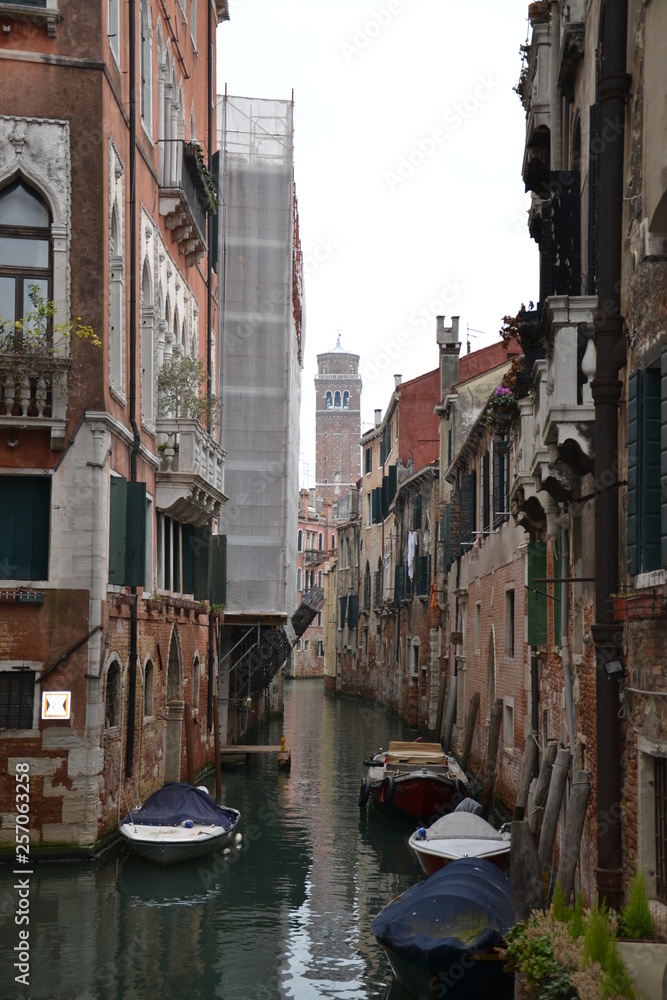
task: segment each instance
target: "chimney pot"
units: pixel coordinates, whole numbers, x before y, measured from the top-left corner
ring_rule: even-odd
[[[380,425],[382,417],[382,413],[381,409],[375,409],[374,413],[375,415],[375,427],[378,427]]]
[[[395,374],[394,377],[395,388],[397,388],[401,385],[402,381],[402,375],[400,374]]]

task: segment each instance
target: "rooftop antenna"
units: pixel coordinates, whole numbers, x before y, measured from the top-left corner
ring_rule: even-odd
[[[471,351],[470,337],[471,331],[476,334],[486,335],[484,331],[474,329],[476,328],[472,328],[466,323],[466,333],[467,353],[469,354]],[[477,339],[475,336],[473,339]]]

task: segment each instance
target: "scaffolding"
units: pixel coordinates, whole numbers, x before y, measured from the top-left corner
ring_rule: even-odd
[[[296,554],[298,495],[299,426],[303,340],[303,296],[297,210],[293,172],[293,102],[225,96],[218,99],[221,210],[219,215],[221,259],[220,364],[218,396],[222,403],[221,443],[226,452],[224,490],[229,499],[221,514],[219,531],[227,535],[227,615],[281,615],[288,618],[296,607]]]

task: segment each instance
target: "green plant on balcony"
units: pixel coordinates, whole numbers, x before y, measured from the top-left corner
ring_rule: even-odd
[[[513,418],[518,412],[518,406],[514,393],[510,387],[501,382],[494,390],[487,406],[487,425],[500,431],[507,430]]]
[[[199,182],[198,186],[207,212],[215,215],[221,203],[219,198],[217,186],[205,163],[203,151],[199,143],[191,141],[185,143],[185,155],[188,162],[193,165]]]
[[[205,364],[200,358],[180,357],[173,357],[164,363],[158,374],[157,384],[158,390],[158,417],[169,417],[189,419],[197,418],[205,425],[210,419],[211,431],[215,428],[217,412],[217,398],[213,395],[207,396],[206,391],[207,373]]]
[[[91,326],[83,323],[80,317],[55,324],[56,307],[54,302],[43,297],[38,285],[29,285],[29,297],[33,308],[18,320],[7,321],[0,317],[0,367],[4,376],[6,393],[8,380],[13,380],[15,393],[18,397],[26,380],[30,383],[44,379],[51,388],[55,386],[65,387],[71,367],[69,359],[64,350],[65,342],[73,337],[87,341],[97,348],[101,347],[101,342]]]

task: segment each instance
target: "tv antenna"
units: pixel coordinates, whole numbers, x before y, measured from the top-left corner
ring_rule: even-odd
[[[467,353],[469,354],[471,351],[470,337],[471,333],[475,334],[479,334],[486,335],[484,331],[474,329],[476,328],[472,328],[466,323],[466,339]],[[477,339],[477,338],[473,336],[473,339]]]

